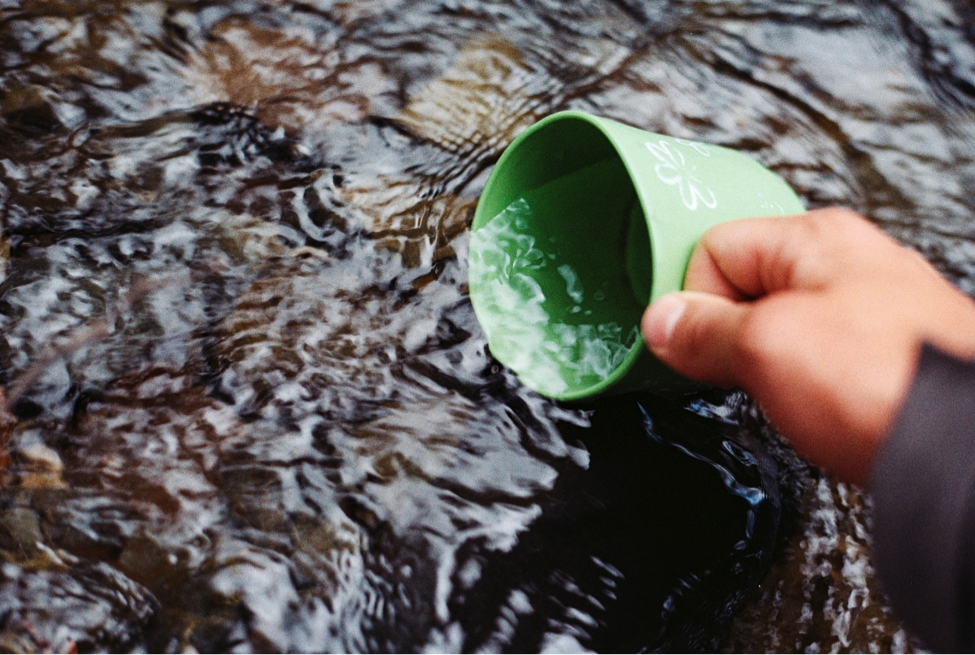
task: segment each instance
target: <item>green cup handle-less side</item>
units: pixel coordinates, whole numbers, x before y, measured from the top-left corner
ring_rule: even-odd
[[[470,263],[470,298],[493,355],[539,393],[562,400],[579,400],[610,392],[691,384],[654,359],[639,338],[639,321],[646,306],[659,297],[681,289],[690,254],[702,235],[713,225],[738,218],[802,213],[805,209],[784,180],[745,155],[729,149],[651,133],[607,119],[573,111],[554,114],[527,129],[505,151],[488,180],[478,204],[472,228]]]
[[[607,138],[614,143],[635,187],[647,220],[653,255],[651,301],[681,288],[688,261],[695,245],[709,228],[720,223],[741,218],[804,213],[805,209],[791,188],[779,177],[746,155],[726,148],[657,135],[604,119],[595,119]]]

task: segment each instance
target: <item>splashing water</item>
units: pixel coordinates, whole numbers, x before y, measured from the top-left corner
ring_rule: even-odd
[[[533,216],[531,205],[523,198],[516,201],[473,233],[470,242],[470,286],[479,292],[481,322],[493,351],[505,354],[505,363],[530,387],[546,395],[556,396],[568,389],[584,388],[607,378],[625,359],[640,337],[637,325],[631,325],[627,331],[617,322],[591,323],[586,320],[593,309],[583,309],[583,302],[591,303],[577,273],[570,264],[558,263],[552,251],[558,249],[554,243],[538,244],[529,229]],[[555,269],[565,284],[558,294],[567,296],[570,304],[546,294],[536,277],[553,275],[549,269]],[[598,288],[589,292],[596,301],[605,299],[606,294]],[[564,322],[564,306],[570,306],[568,317],[574,319],[573,323]],[[548,310],[554,299],[555,311]]]

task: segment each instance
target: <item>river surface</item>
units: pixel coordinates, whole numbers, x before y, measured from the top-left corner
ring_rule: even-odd
[[[850,205],[929,259],[965,292],[975,293],[975,7],[961,0],[549,1],[250,1],[0,0],[0,383],[4,397],[0,410],[0,649],[25,652],[114,651],[910,651],[924,648],[891,615],[870,563],[870,497],[802,464],[741,393],[635,394],[569,406],[538,397],[492,359],[466,296],[468,227],[484,179],[506,144],[535,120],[560,109],[583,109],[657,132],[742,149],[786,178],[809,206]]]

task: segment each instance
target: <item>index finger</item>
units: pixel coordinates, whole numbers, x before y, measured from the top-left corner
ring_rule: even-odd
[[[694,249],[685,275],[684,289],[715,294],[737,301],[757,298],[775,292],[790,289],[814,289],[827,281],[835,243],[850,243],[849,230],[883,234],[868,221],[850,210],[831,208],[796,216],[779,216],[737,220],[715,226],[708,231]],[[851,240],[856,243],[876,235],[865,233]],[[841,233],[845,238],[837,241]]]

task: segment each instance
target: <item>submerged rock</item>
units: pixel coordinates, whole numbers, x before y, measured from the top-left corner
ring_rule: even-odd
[[[898,650],[920,648],[890,615],[870,569],[868,499],[807,469],[739,393],[705,392],[679,397],[637,394],[581,405],[559,405],[532,394],[491,358],[466,296],[467,225],[488,171],[510,139],[540,116],[565,107],[589,110],[648,129],[739,148],[784,175],[810,205],[849,203],[928,256],[965,290],[975,289],[970,225],[973,206],[971,43],[963,6],[948,0],[864,6],[815,0],[774,2],[477,2],[59,2],[0,2],[0,211],[6,267],[0,289],[0,385],[12,395],[2,402],[0,514],[0,646],[7,650],[246,651]]]

